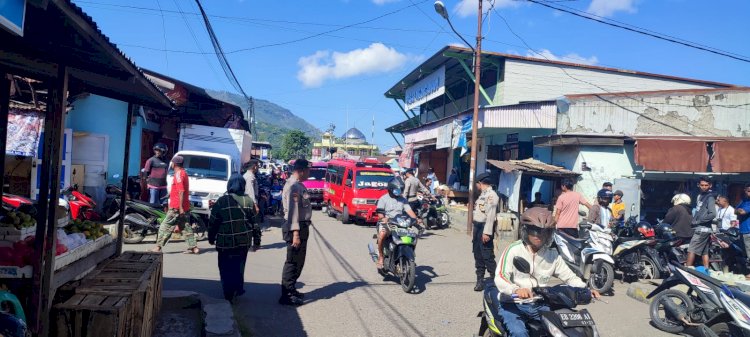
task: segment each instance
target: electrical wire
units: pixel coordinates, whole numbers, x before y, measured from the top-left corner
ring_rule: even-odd
[[[166,27],[164,15],[164,12],[160,4],[160,0],[156,0],[157,5],[159,9],[162,24],[163,38],[164,49],[166,50],[167,48]],[[165,61],[168,72],[169,72],[169,62],[168,53],[165,51],[164,53]]]
[[[599,18],[578,13],[577,12],[560,7],[554,6],[545,1],[533,0],[526,0],[526,1],[566,13],[579,17],[597,22],[614,27],[637,33],[688,47],[726,57],[740,61],[750,63],[750,58],[742,56],[737,56],[732,53],[725,52],[711,47],[706,47],[690,42],[682,41],[678,39],[658,34],[641,29],[628,27],[622,24],[607,21]]]

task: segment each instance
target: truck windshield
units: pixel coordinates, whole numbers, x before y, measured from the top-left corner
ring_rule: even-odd
[[[394,178],[393,174],[389,172],[379,171],[358,171],[356,174],[355,184],[356,188],[361,189],[386,189],[388,184],[390,180]]]
[[[184,167],[189,177],[192,177],[227,180],[228,176],[228,163],[226,159],[220,158],[189,155],[181,155],[184,159]]]
[[[312,180],[319,181],[324,180],[326,172],[326,169],[322,168],[315,168],[310,170],[310,174],[308,178],[308,180]]]

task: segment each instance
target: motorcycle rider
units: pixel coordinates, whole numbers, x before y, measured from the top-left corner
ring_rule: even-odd
[[[610,223],[613,219],[611,210],[609,207],[613,197],[612,191],[605,188],[598,191],[597,196],[597,201],[598,205],[592,207],[587,219],[588,222],[595,223],[599,224],[606,228],[610,227]]]
[[[529,336],[525,323],[530,320],[540,320],[541,312],[551,310],[546,304],[537,302],[527,303],[514,303],[511,298],[514,294],[521,299],[527,299],[533,297],[532,287],[545,287],[553,276],[561,280],[570,287],[586,288],[586,284],[568,267],[555,249],[550,249],[555,229],[555,222],[551,212],[544,208],[533,207],[523,213],[520,220],[521,229],[521,240],[511,243],[501,254],[494,281],[500,293],[500,306],[498,311],[508,332],[510,337],[525,337]],[[531,266],[531,275],[522,273],[516,270],[512,262],[515,256],[523,257]],[[594,298],[599,298],[600,294],[593,289],[591,293]]]
[[[153,147],[154,155],[145,162],[144,167],[141,171],[143,177],[147,178],[147,185],[149,192],[149,202],[153,204],[158,204],[163,197],[166,196],[167,190],[167,176],[169,164],[163,160],[167,150],[167,146],[162,143],[156,143]]]
[[[388,227],[388,220],[404,213],[405,213],[413,219],[419,220],[407,201],[403,196],[404,182],[397,177],[390,180],[387,187],[388,193],[379,198],[377,204],[376,208],[378,212],[382,212],[380,220],[377,225],[378,238],[377,242],[378,248],[378,256],[377,269],[383,269],[384,260],[383,245],[386,238],[390,235],[390,231]]]
[[[419,208],[420,202],[418,198],[418,192],[422,192],[424,194],[429,194],[430,190],[426,188],[414,174],[414,169],[410,168],[405,170],[405,176],[403,192],[409,204],[414,211]]]

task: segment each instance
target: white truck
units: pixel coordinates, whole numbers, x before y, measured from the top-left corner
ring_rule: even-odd
[[[190,200],[193,210],[201,214],[208,215],[210,207],[218,198],[226,192],[228,178],[234,173],[239,173],[242,165],[251,160],[251,150],[252,138],[250,133],[244,130],[223,128],[189,124],[181,124],[178,151],[175,155],[181,155],[184,159],[184,166],[189,178]],[[171,190],[173,174],[171,169],[168,178],[168,185]]]

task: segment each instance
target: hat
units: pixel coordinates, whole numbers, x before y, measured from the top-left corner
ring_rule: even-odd
[[[305,159],[297,159],[296,161],[295,159],[293,166],[293,170],[303,170],[309,168],[309,161],[308,161]]]
[[[614,193],[614,195],[619,195],[621,197],[625,196],[624,195],[622,191],[620,190],[616,190]]]
[[[414,174],[414,169],[412,168],[407,168],[403,171],[405,172],[403,173]]]
[[[182,164],[184,163],[184,159],[183,157],[179,155],[175,155],[172,159],[171,162],[175,163],[176,164]]]
[[[487,184],[491,184],[492,179],[491,178],[490,174],[485,172],[486,173],[482,173],[476,176],[476,182]]]

